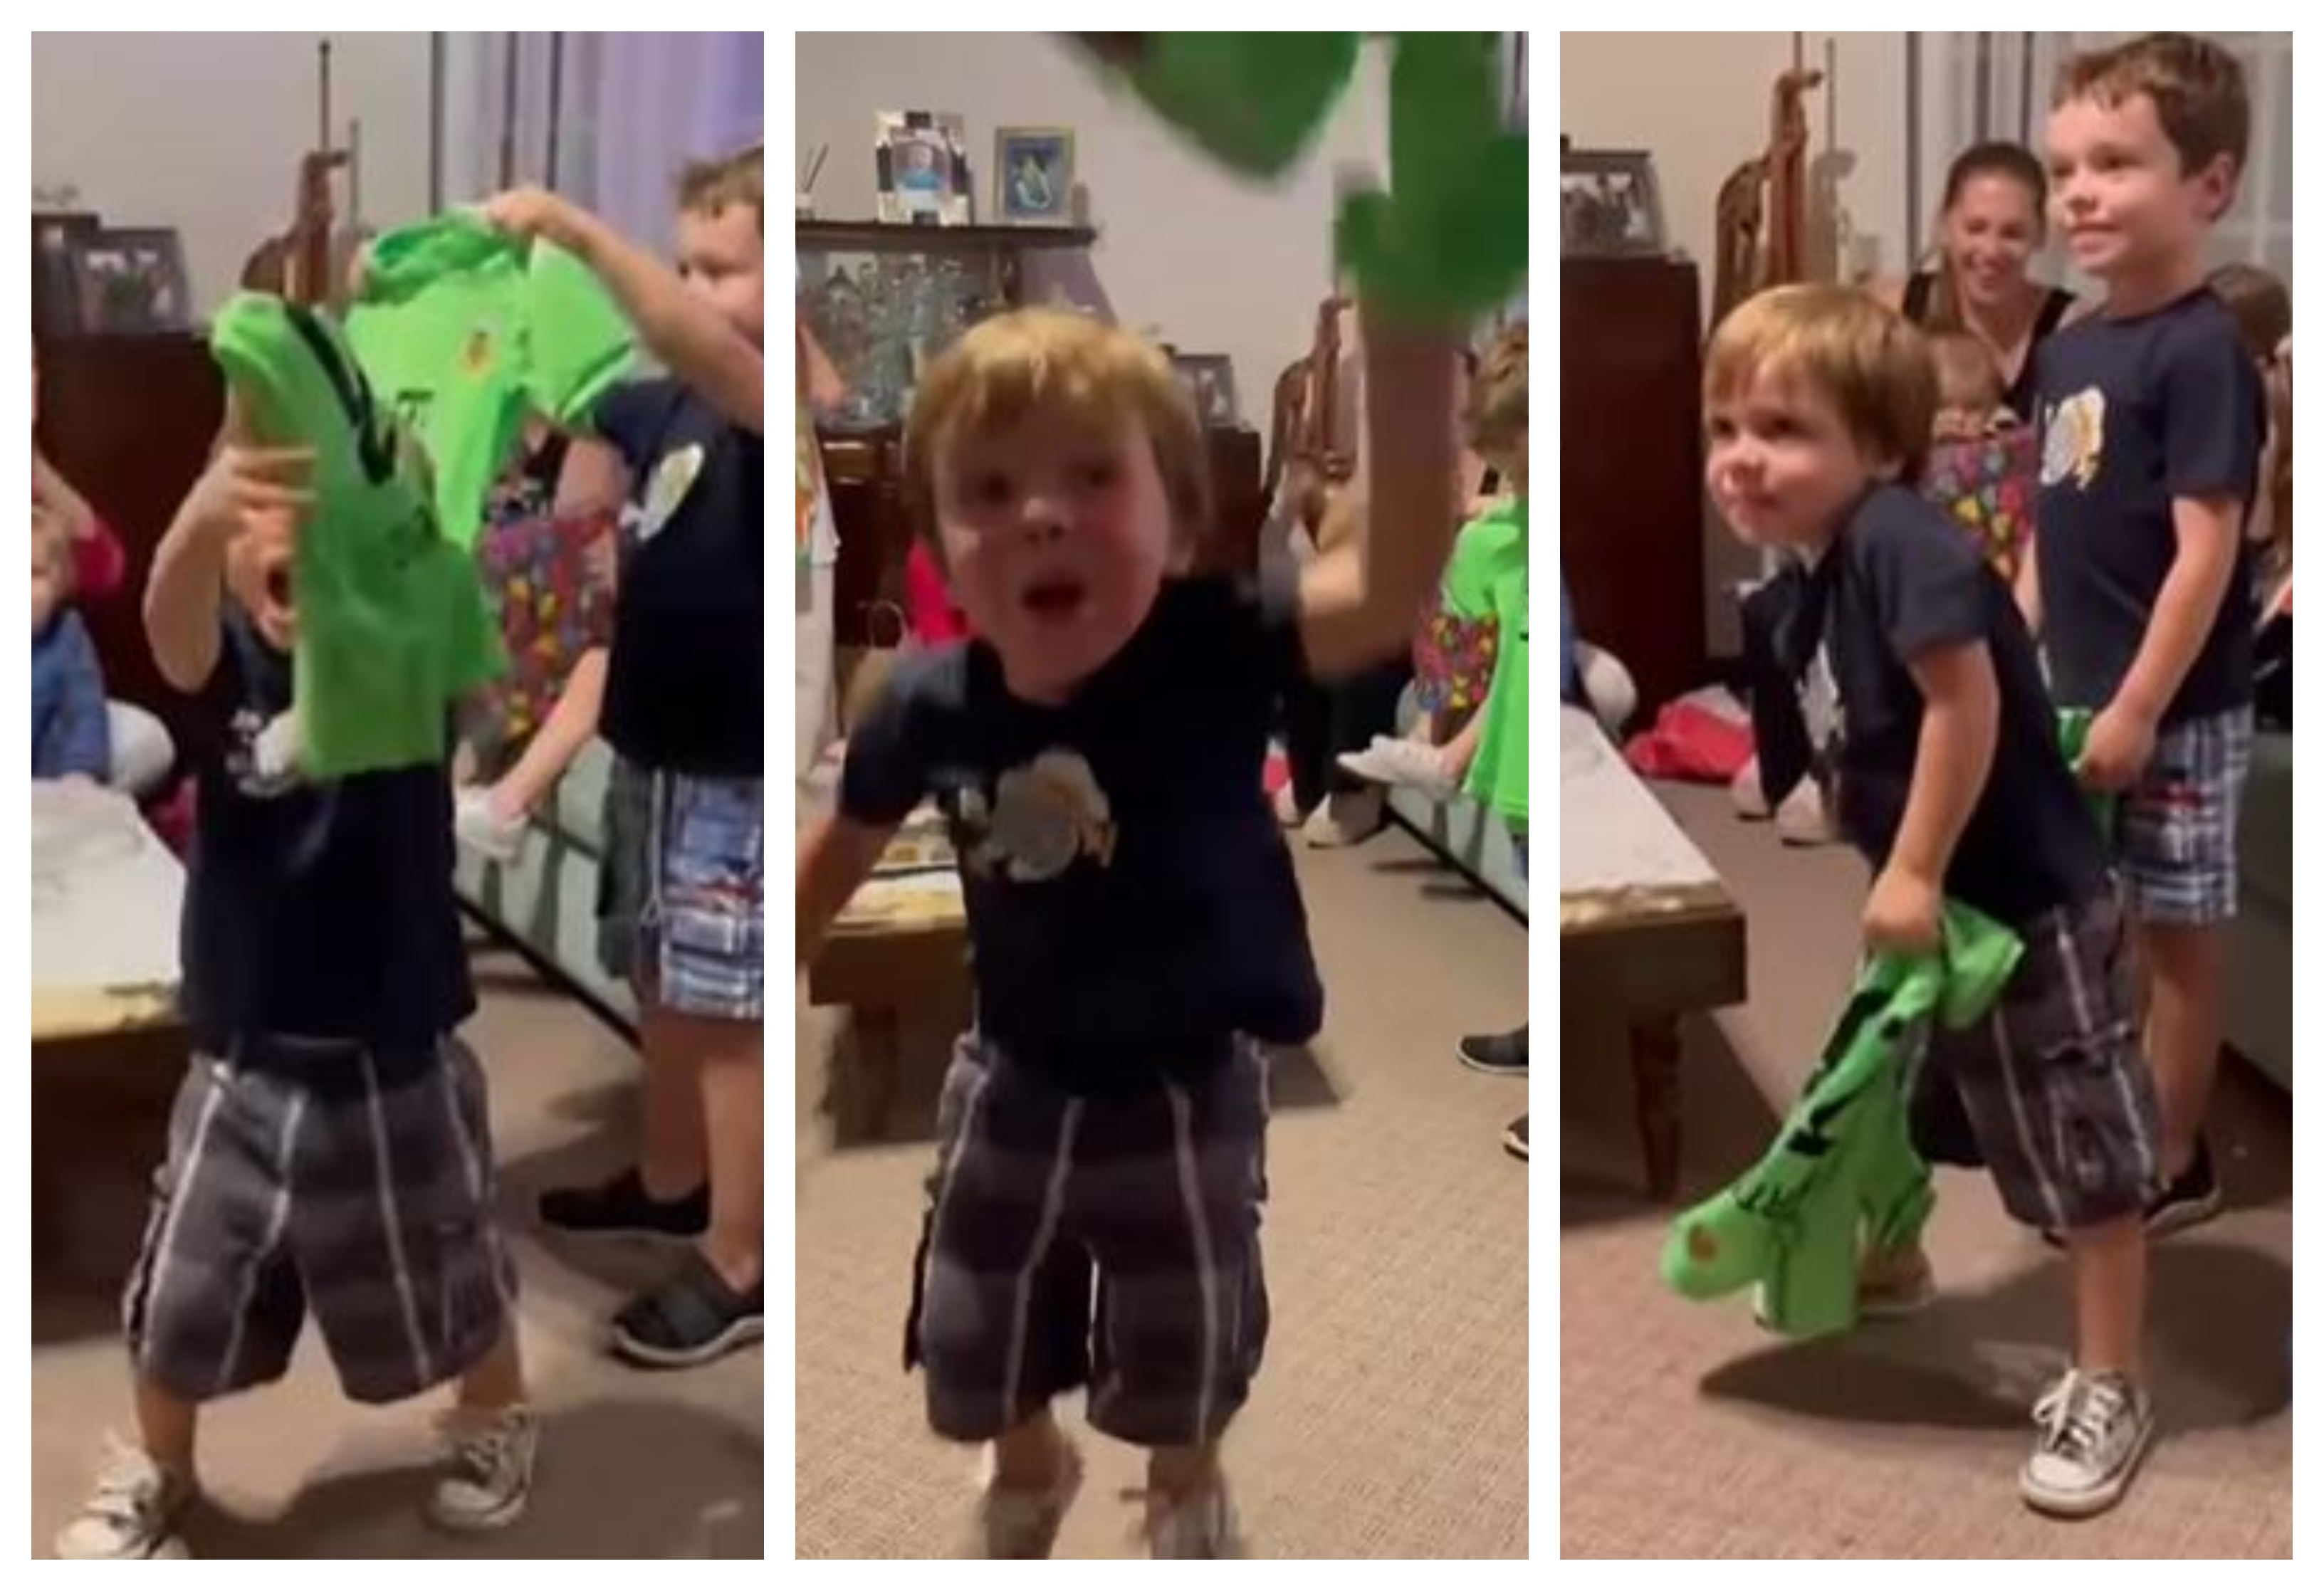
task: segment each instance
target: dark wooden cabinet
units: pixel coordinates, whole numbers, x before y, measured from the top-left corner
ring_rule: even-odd
[[[148,707],[164,720],[181,750],[189,744],[186,716],[192,704],[161,680],[144,634],[139,610],[155,548],[206,462],[223,415],[224,384],[204,339],[196,334],[43,337],[40,351],[42,388],[37,440],[46,457],[84,494],[122,540],[127,556],[127,574],[120,592],[81,608],[104,667],[108,694]]]
[[[1584,637],[1618,657],[1636,677],[1644,713],[1706,682],[1704,513],[1702,477],[1701,315],[1697,270],[1685,261],[1565,260],[1561,271],[1561,556],[1578,625]]]

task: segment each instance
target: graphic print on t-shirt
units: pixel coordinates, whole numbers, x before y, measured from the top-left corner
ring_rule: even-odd
[[[2052,408],[2043,440],[2042,483],[2044,487],[2058,485],[2071,477],[2078,487],[2087,490],[2097,477],[2105,441],[2106,403],[2103,391],[2093,385],[2064,400]]]
[[[703,471],[706,450],[699,444],[693,444],[665,455],[657,466],[643,499],[639,532],[641,540],[651,539],[674,518]]]
[[[966,866],[982,877],[1002,875],[1016,882],[1038,882],[1059,878],[1085,853],[1102,866],[1111,866],[1117,835],[1110,800],[1099,786],[1086,759],[1078,752],[1054,749],[1001,774],[991,801],[976,784],[954,789],[947,800],[955,826],[955,845]]]

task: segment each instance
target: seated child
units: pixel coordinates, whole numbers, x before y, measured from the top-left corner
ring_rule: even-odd
[[[193,1049],[124,1310],[138,1433],[134,1444],[110,1443],[89,1500],[56,1541],[62,1559],[188,1558],[179,1526],[196,1494],[196,1431],[203,1405],[282,1377],[311,1316],[350,1398],[382,1404],[456,1383],[458,1407],[429,1513],[441,1528],[476,1532],[512,1524],[527,1506],[538,1430],[525,1400],[512,1305],[516,1272],[494,1221],[495,1169],[482,1071],[453,1033],[475,1007],[452,881],[452,818],[447,770],[424,764],[313,785],[262,755],[266,727],[290,711],[296,612],[268,584],[287,561],[312,496],[300,483],[312,455],[252,450],[231,398],[224,446],[158,547],[145,602],[146,633],[164,681],[210,706],[184,903],[182,1007]]]
[[[32,514],[32,776],[41,780],[78,776],[101,783],[110,776],[111,754],[106,702],[97,656],[83,622],[69,605],[72,570],[66,550],[66,533],[52,517],[36,508]]]
[[[2039,437],[2003,406],[2001,373],[1987,344],[1966,331],[1941,331],[1927,336],[1938,378],[1939,404],[1921,484],[1923,495],[1953,516],[1973,536],[2004,580],[2014,580],[2033,532],[2033,505],[2038,492]]]
[[[1251,1392],[1267,1342],[1268,1304],[1259,1244],[1267,1104],[1263,1043],[1304,1043],[1320,1029],[1323,998],[1287,849],[1262,790],[1273,686],[1293,665],[1342,674],[1404,648],[1452,539],[1452,434],[1427,422],[1451,408],[1455,345],[1431,331],[1369,326],[1372,533],[1259,585],[1190,575],[1212,512],[1200,424],[1163,354],[1130,333],[1072,313],[1022,309],[979,324],[934,363],[919,388],[905,443],[914,524],[937,539],[977,639],[905,657],[849,744],[837,813],[802,835],[798,865],[798,957],[807,965],[907,815],[933,795],[951,821],[965,897],[978,1015],[943,1087],[943,1149],[914,1274],[908,1356],[926,1374],[927,1420],[945,1439],[995,1446],[972,1556],[1047,1558],[1083,1475],[1051,1407],[1085,1385],[1092,1425],[1149,1452],[1145,1532],[1156,1558],[1236,1557],[1219,1444]]]
[[[1937,401],[1935,370],[1919,332],[1869,297],[1836,287],[1779,288],[1748,301],[1718,327],[1706,357],[1707,484],[1725,520],[1746,544],[1787,554],[1787,568],[1754,598],[1753,623],[1790,681],[1821,650],[1838,682],[1837,805],[1841,828],[1875,869],[1862,930],[1869,952],[1926,954],[1941,951],[1941,911],[1950,898],[2009,926],[2024,943],[2024,957],[1988,1021],[1931,1035],[1923,1065],[1960,1097],[2006,1208],[2020,1223],[2062,1232],[2074,1296],[2070,1367],[2035,1404],[2039,1439],[2019,1482],[2030,1506],[2078,1516],[2108,1509],[2126,1490],[2154,1432],[2140,1359],[2145,1308],[2145,1201],[2159,1180],[2161,1131],[2153,1080],[2140,1051],[2131,931],[2096,820],[2063,751],[2033,639],[2009,592],[1941,512],[1906,487],[1929,444]],[[1867,1305],[1923,1302],[1930,1288],[1926,1260],[1917,1251],[1867,1256]],[[1770,786],[1783,787],[1799,770],[1768,768]]]

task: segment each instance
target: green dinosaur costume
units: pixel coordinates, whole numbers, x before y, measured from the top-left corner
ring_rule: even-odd
[[[486,497],[514,451],[527,411],[537,411],[561,429],[576,429],[604,393],[629,373],[632,353],[632,328],[597,277],[575,256],[547,244],[530,244],[505,236],[477,216],[457,211],[385,235],[373,246],[360,302],[347,317],[346,334],[374,390],[411,426],[434,466],[437,510],[446,534],[465,548],[472,546],[484,519]]]
[[[298,624],[293,659],[300,768],[316,780],[443,760],[447,749],[448,702],[499,673],[504,658],[481,584],[466,551],[442,535],[426,464],[393,416],[379,404],[343,332],[326,317],[272,297],[244,293],[229,301],[212,325],[211,349],[264,446],[312,448],[315,503],[298,538],[291,575]]]
[[[1496,35],[1472,32],[1394,33],[1389,85],[1389,190],[1356,190],[1343,196],[1336,229],[1339,261],[1365,297],[1408,317],[1467,321],[1501,306],[1524,282],[1527,243],[1527,141],[1505,125],[1499,95]],[[1273,179],[1288,168],[1327,121],[1356,69],[1361,34],[1221,32],[1095,36],[1089,42],[1156,111],[1219,161],[1245,174]]]
[[[1935,1022],[1963,1028],[1988,1012],[2016,968],[2023,946],[2009,930],[1961,905],[1947,906],[1941,955],[1873,957],[1802,1096],[1767,1154],[1742,1179],[1678,1219],[1665,1246],[1661,1267],[1666,1283],[1688,1298],[1708,1301],[1756,1283],[1762,1323],[1786,1335],[1805,1336],[1848,1329],[1856,1323],[1858,1257],[1865,1246],[1893,1252],[1916,1240],[1934,1203],[1929,1174],[1908,1136],[1903,1065]]]

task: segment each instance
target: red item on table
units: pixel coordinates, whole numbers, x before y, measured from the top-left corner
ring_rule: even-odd
[[[972,631],[964,611],[956,604],[942,573],[925,543],[915,538],[908,550],[906,571],[907,624],[914,639],[929,646],[970,638]]]
[[[1696,703],[1683,700],[1664,706],[1652,729],[1633,738],[1625,750],[1626,761],[1643,777],[1719,784],[1729,782],[1754,754],[1750,725],[1721,715]]]
[[[101,519],[93,519],[89,536],[73,544],[75,593],[83,602],[101,601],[121,589],[127,574],[127,556],[118,538]]]

